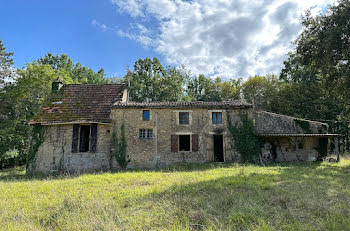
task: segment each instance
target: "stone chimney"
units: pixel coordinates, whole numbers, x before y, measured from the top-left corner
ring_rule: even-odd
[[[55,93],[59,91],[62,87],[64,85],[59,76],[55,81],[52,82],[52,93]]]
[[[124,88],[123,93],[122,99],[121,102],[124,103],[128,103],[129,101],[129,94],[130,84],[130,80],[128,80],[128,83],[126,87]]]

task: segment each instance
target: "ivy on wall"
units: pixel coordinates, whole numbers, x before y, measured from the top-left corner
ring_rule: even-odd
[[[237,124],[232,124],[229,114],[227,112],[228,122],[228,128],[232,136],[234,144],[236,149],[240,154],[244,162],[257,162],[259,158],[260,146],[259,139],[255,136],[254,131],[254,121],[248,117],[249,116],[245,113],[240,114],[241,125]]]
[[[300,119],[294,119],[294,122],[301,127],[303,131],[307,134],[311,134],[312,132],[310,128],[310,122],[306,120]]]
[[[121,139],[119,142],[116,132],[113,132],[112,136],[113,150],[113,151],[115,158],[119,165],[123,170],[126,169],[127,166],[130,161],[127,156],[127,143],[125,135],[125,127],[124,122],[121,126]]]
[[[27,153],[26,162],[26,167],[27,171],[29,168],[35,168],[34,164],[36,155],[39,149],[39,148],[45,140],[45,131],[46,131],[45,127],[40,124],[35,124],[32,128],[31,135],[31,139],[29,148]]]

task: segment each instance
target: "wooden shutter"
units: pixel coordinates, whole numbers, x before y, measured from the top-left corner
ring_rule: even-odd
[[[194,152],[198,152],[199,148],[198,138],[198,134],[193,134],[192,137],[192,151]]]
[[[91,127],[91,138],[90,151],[92,152],[96,152],[97,146],[97,124],[92,124]]]
[[[171,135],[171,152],[177,152],[178,150],[178,136],[176,135]]]
[[[74,124],[73,127],[72,143],[72,153],[76,153],[78,148],[78,144],[79,132],[79,124]]]

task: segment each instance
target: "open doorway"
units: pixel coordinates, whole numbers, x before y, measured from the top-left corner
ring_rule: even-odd
[[[223,144],[223,135],[213,135],[214,151],[214,162],[224,162]]]

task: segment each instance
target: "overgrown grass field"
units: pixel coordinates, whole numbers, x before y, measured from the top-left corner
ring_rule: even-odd
[[[7,230],[350,230],[350,160],[343,160],[339,163],[311,163],[263,166],[237,164],[225,165],[208,164],[202,165],[179,165],[156,171],[134,171],[52,177],[25,177],[23,168],[19,168],[0,172],[0,230]]]

